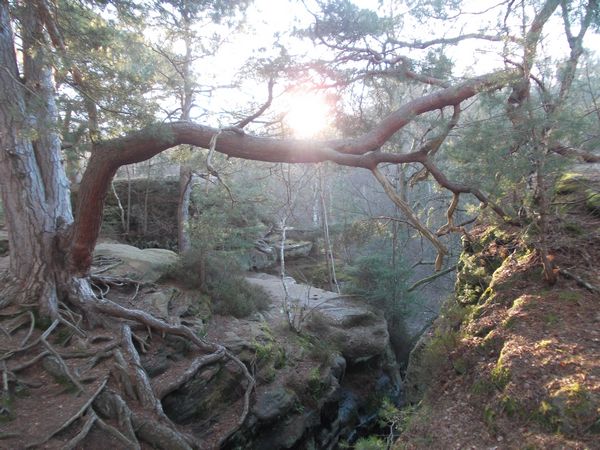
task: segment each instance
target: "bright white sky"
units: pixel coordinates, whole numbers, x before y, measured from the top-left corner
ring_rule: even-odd
[[[304,28],[313,22],[313,17],[298,0],[255,0],[247,12],[243,34],[233,34],[215,58],[208,65],[204,59],[199,74],[211,76],[209,70],[221,86],[235,78],[244,62],[251,57],[276,57],[279,50],[273,47],[276,33],[284,34],[294,28]],[[274,104],[274,108],[289,112],[288,121],[298,137],[310,137],[326,126],[330,112],[322,100],[305,92],[300,92],[287,97],[279,98]],[[474,75],[485,73],[503,66],[499,53],[500,45],[473,40],[464,42],[458,47],[448,47],[446,54],[455,62],[455,74]],[[495,14],[504,12],[499,9],[496,13],[463,16],[453,24],[446,22],[442,23],[429,22],[429,29],[415,21],[405,23],[405,40],[416,39],[424,40],[445,36],[450,37],[465,32],[475,32],[496,21]],[[206,109],[214,111],[239,109],[239,105],[246,105],[253,100],[261,104],[266,97],[266,83],[258,86],[254,80],[248,80],[234,94],[229,90],[219,90],[210,98]],[[557,17],[556,23],[546,27],[548,52],[554,56],[567,54],[568,46],[562,32],[562,24]],[[286,37],[282,41],[293,54],[315,57],[325,56],[325,50],[314,48],[310,42]],[[498,3],[497,0],[470,0],[463,10],[469,12],[482,11]],[[353,0],[358,6],[378,10],[379,0]],[[587,48],[600,48],[600,36],[588,33]],[[395,13],[409,11],[403,1],[394,3]],[[307,4],[311,7],[312,2],[308,0]]]

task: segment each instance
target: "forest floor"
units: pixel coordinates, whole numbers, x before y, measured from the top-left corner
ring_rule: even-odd
[[[544,282],[539,257],[536,252],[523,252],[528,236],[521,230],[508,230],[503,239],[496,239],[483,251],[490,257],[501,255],[504,262],[494,273],[489,287],[476,305],[465,307],[448,307],[431,333],[426,361],[433,373],[433,379],[416,413],[410,419],[395,449],[600,449],[600,218],[597,210],[590,208],[589,195],[600,195],[600,179],[587,177],[580,186],[564,187],[554,201],[557,213],[551,224],[551,231],[547,237],[551,257],[560,274],[558,282],[552,288]],[[472,234],[475,240],[487,231],[483,226]]]

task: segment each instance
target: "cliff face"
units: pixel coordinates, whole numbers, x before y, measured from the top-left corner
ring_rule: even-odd
[[[550,253],[561,276],[556,286],[548,287],[543,280],[539,257],[530,244],[537,238],[532,230],[502,230],[492,227],[478,227],[464,243],[464,250],[459,262],[455,296],[446,305],[437,321],[416,347],[411,355],[406,380],[408,400],[422,403],[410,420],[407,430],[396,444],[396,448],[490,448],[505,449],[564,448],[597,448],[600,441],[600,292],[597,287],[600,276],[600,218],[585,192],[598,188],[596,180],[576,177],[559,188],[555,203],[564,207],[557,211],[548,240],[551,244]]]

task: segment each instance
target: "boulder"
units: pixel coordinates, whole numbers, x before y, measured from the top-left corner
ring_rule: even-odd
[[[387,323],[382,314],[377,312],[364,303],[345,296],[306,285],[293,282],[287,284],[291,304],[295,302],[300,310],[311,311],[306,323],[307,329],[319,339],[332,345],[345,359],[350,364],[358,363],[376,356],[383,356],[389,343],[389,335],[387,329]],[[264,274],[257,274],[246,278],[250,283],[259,285],[274,298],[274,304],[280,303],[285,294],[280,279],[276,276]]]
[[[96,247],[94,253],[95,262],[104,258],[108,265],[114,265],[109,270],[103,273],[103,275],[132,278],[139,281],[152,283],[157,281],[166,271],[170,266],[177,262],[178,255],[172,251],[164,249],[140,249],[126,244],[108,243],[99,243]]]
[[[254,270],[259,270],[270,267],[275,263],[277,259],[274,248],[269,248],[265,249],[263,247],[259,248],[255,248],[251,249],[248,254],[249,264],[249,269]]]
[[[143,309],[149,312],[155,316],[166,320],[170,315],[169,312],[169,308],[172,298],[179,294],[178,288],[165,288],[154,292],[145,293],[141,298],[141,302],[143,306]]]
[[[285,258],[290,258],[290,259],[308,256],[312,248],[313,243],[309,241],[297,241],[287,239],[284,244],[284,254]],[[281,248],[281,243],[277,241],[274,245],[277,254],[277,258],[279,259]]]
[[[252,411],[260,423],[265,424],[271,423],[284,416],[291,410],[298,400],[295,393],[281,386],[273,386],[263,390],[257,390],[256,395],[256,400],[253,406]]]

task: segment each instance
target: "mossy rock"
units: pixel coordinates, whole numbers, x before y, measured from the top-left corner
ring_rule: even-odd
[[[552,394],[547,403],[549,407],[546,412],[545,417],[555,430],[570,435],[577,435],[588,429],[596,423],[600,418],[598,411],[598,401],[600,400],[579,383],[575,382],[567,385]]]

